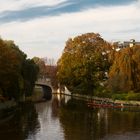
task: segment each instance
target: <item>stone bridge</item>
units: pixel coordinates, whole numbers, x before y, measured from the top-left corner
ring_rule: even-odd
[[[35,84],[37,86],[41,86],[43,90],[43,95],[44,93],[43,98],[47,99],[51,99],[53,90],[51,83],[49,79],[38,79]]]

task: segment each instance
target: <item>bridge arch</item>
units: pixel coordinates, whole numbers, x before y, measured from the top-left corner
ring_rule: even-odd
[[[52,97],[52,88],[49,86],[45,84],[37,83],[34,85],[42,87],[43,91],[43,98],[47,100],[51,99]]]

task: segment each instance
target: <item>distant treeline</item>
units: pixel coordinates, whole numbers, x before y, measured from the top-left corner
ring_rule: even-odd
[[[140,89],[140,46],[136,45],[129,47],[123,48],[118,51],[118,44],[112,44],[104,40],[99,34],[91,33],[87,33],[74,38],[70,38],[67,42],[62,55],[58,62],[58,73],[57,73],[59,81],[62,85],[64,85],[73,93],[86,94],[95,96],[110,97],[114,97],[118,94],[117,98],[140,100],[140,93],[139,95]]]
[[[0,40],[0,97],[3,97],[8,100],[9,99],[14,99],[15,101],[19,101],[23,99],[24,97],[29,96],[31,95],[34,87],[35,81],[36,81],[39,69],[37,65],[35,64],[33,60],[27,58],[26,54],[19,49],[15,44],[13,41],[9,41],[1,39]]]

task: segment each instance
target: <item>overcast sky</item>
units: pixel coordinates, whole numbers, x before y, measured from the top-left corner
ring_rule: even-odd
[[[0,0],[0,36],[4,39],[10,40],[14,40],[17,45],[31,58],[35,56],[41,57],[45,57],[57,59],[60,57],[63,50],[66,42],[68,38],[77,36],[84,33],[91,32],[99,33],[104,39],[108,41],[129,40],[133,38],[140,41],[140,0]]]

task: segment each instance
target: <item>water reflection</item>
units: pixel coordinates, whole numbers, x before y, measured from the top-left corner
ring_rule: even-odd
[[[83,101],[77,100],[69,96],[59,95],[54,95],[52,100],[46,102],[35,104],[30,103],[26,103],[22,105],[11,115],[6,118],[0,120],[0,139],[3,140],[97,140],[135,140],[139,140],[140,136],[140,122],[139,120],[140,112],[130,111],[125,111],[109,109],[91,109],[87,108],[86,103]]]
[[[107,139],[115,139],[112,137],[114,137],[118,140],[118,139],[123,140],[128,140],[128,136],[130,140],[139,139],[140,137],[140,122],[139,120],[140,112],[133,112],[117,110],[107,109],[93,109],[91,110],[85,107],[85,103],[81,101],[76,101],[73,99],[66,104],[61,108],[59,116],[64,130],[65,136],[65,140],[84,140]]]
[[[33,139],[38,140],[62,140],[64,139],[64,135],[63,130],[60,123],[58,115],[59,111],[58,111],[60,106],[59,105],[59,100],[55,100],[57,99],[55,98],[54,97],[52,101],[49,101],[44,103],[40,103],[35,105],[36,107],[36,109],[38,113],[38,119],[40,123],[40,131],[34,136],[35,135],[31,135],[30,134],[29,139],[35,140]]]
[[[18,108],[17,109],[12,115],[8,116],[7,117],[0,120],[0,139],[3,140],[25,140],[28,136],[30,134],[34,135],[37,131],[39,127],[39,123],[37,117],[37,113],[35,109],[33,104],[29,103],[25,103],[27,104],[22,105]],[[8,118],[10,119],[7,119]]]

